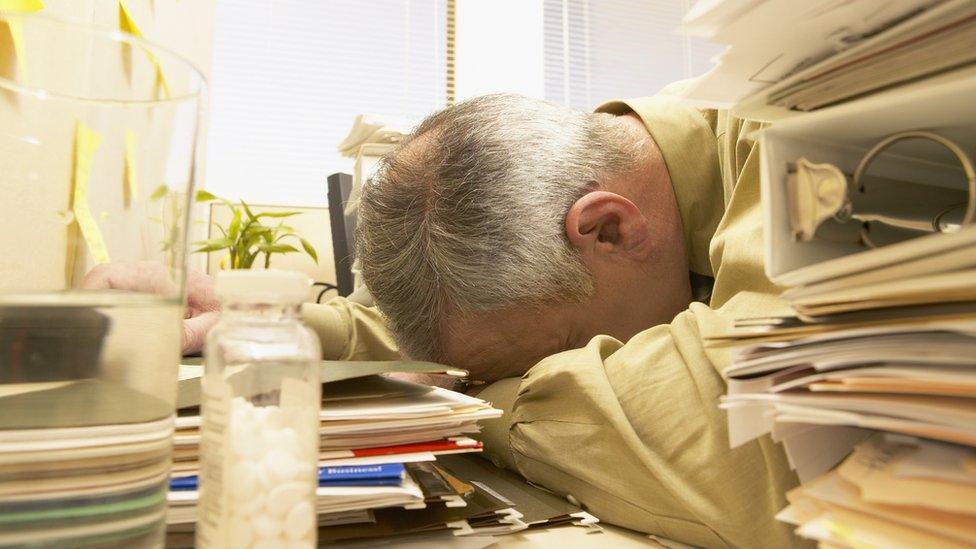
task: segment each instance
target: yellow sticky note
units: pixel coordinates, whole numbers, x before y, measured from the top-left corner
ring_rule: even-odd
[[[160,98],[160,91],[163,98],[171,98],[171,90],[158,57],[150,51],[144,49],[145,54],[154,67],[156,79],[155,90],[156,96]],[[141,29],[129,11],[125,0],[119,0],[119,29],[140,38],[145,38]]]
[[[129,33],[138,37],[143,38],[144,36],[140,28],[129,12],[125,0],[119,0],[119,22],[120,30]]]
[[[130,130],[126,130],[124,140],[124,187],[123,191],[124,200],[124,204],[127,209],[135,202],[139,201],[139,191],[137,174],[136,153],[136,135]]]
[[[28,70],[26,61],[24,41],[22,25],[20,21],[12,20],[4,21],[5,24],[0,24],[0,32],[2,32],[2,27],[6,26],[9,34],[17,67],[20,72],[20,76],[23,81],[28,81]],[[13,13],[31,13],[42,10],[45,4],[40,0],[0,0],[0,11],[5,11]]]
[[[38,11],[44,8],[43,0],[0,0],[0,11],[4,11],[20,13],[26,13]]]
[[[157,98],[159,97],[168,98],[172,97],[170,86],[162,69],[161,64],[155,56],[150,53],[150,57],[155,66],[156,78],[155,94]]]
[[[109,255],[100,230],[91,212],[88,202],[88,193],[94,155],[101,142],[101,135],[78,121],[76,127],[74,153],[75,157],[73,180],[73,196],[72,209],[84,240],[95,262],[99,264],[109,262]]]

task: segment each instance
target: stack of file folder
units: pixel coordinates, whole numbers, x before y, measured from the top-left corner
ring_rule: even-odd
[[[771,94],[769,99],[772,103],[792,109],[810,111],[886,88],[971,64],[976,62],[976,6],[970,0],[950,0],[880,32],[870,40],[855,46],[805,72],[793,83]]]
[[[721,406],[728,410],[730,443],[735,446],[767,433],[782,444],[803,485],[789,495],[793,506],[780,517],[798,525],[799,534],[830,544],[846,546],[947,546],[976,543],[976,324],[976,226],[967,226],[954,233],[935,234],[825,262],[822,271],[835,275],[788,290],[783,295],[798,313],[791,317],[740,319],[733,330],[714,339],[713,345],[738,345],[731,367],[724,372],[730,389]]]
[[[123,385],[96,379],[84,379],[40,384],[6,385],[0,397],[4,413],[0,414],[0,546],[148,546],[158,543],[163,533],[173,425],[172,405]]]
[[[704,0],[687,12],[679,32],[726,46],[713,60],[714,68],[688,85],[683,95],[700,106],[730,108],[737,117],[753,120],[771,121],[806,112],[815,112],[894,92],[972,76],[976,66],[976,7],[971,0],[861,0],[852,2],[777,0]]]
[[[787,496],[791,504],[776,517],[797,527],[800,536],[839,546],[856,547],[971,547],[976,545],[976,451],[970,448],[921,439],[906,439],[878,434],[859,444],[852,455],[834,470],[791,491]]]
[[[410,362],[348,363],[322,363],[323,392],[317,504],[322,537],[341,539],[381,534],[389,530],[410,530],[408,524],[427,531],[435,526],[476,529],[469,520],[481,520],[480,528],[511,529],[524,526],[510,506],[455,477],[434,463],[441,456],[482,451],[481,443],[468,436],[480,432],[479,421],[499,417],[502,413],[482,400],[444,389],[399,380],[378,374],[388,372],[446,373],[444,366]],[[186,405],[177,419],[175,454],[170,485],[168,521],[171,546],[191,542],[194,523],[197,519],[200,419],[196,405],[187,395],[194,393],[201,367],[187,366],[183,374],[196,368],[197,375],[184,375],[180,387],[182,404]],[[345,530],[328,531],[346,525],[357,525]],[[418,510],[417,515],[403,510]]]

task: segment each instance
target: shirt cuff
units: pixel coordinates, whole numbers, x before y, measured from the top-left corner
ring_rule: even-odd
[[[482,421],[483,430],[480,434],[480,438],[484,444],[484,453],[496,466],[517,471],[511,451],[509,434],[513,421],[512,410],[521,382],[521,378],[507,378],[491,384],[476,396],[491,403],[493,407],[503,410],[503,415],[499,418]]]
[[[345,352],[348,342],[348,333],[347,324],[342,313],[338,308],[325,304],[305,303],[302,307],[303,320],[316,334],[320,341],[324,360],[340,360]]]

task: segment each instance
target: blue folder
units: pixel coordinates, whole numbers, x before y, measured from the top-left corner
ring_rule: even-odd
[[[319,468],[318,481],[319,486],[397,486],[402,484],[405,474],[405,469],[402,463],[394,463],[390,464],[341,466],[328,466]],[[192,491],[198,489],[198,478],[196,475],[170,479],[170,491]]]

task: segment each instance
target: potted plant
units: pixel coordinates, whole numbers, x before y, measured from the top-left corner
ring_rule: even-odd
[[[265,268],[270,267],[272,254],[302,253],[294,244],[298,244],[314,262],[318,262],[316,250],[307,240],[296,234],[294,229],[284,224],[281,219],[300,214],[296,211],[254,213],[243,200],[236,204],[201,189],[195,196],[196,202],[205,202],[220,201],[231,210],[232,218],[226,227],[213,223],[221,235],[207,240],[193,242],[196,247],[192,253],[207,253],[227,250],[227,254],[220,262],[221,268],[240,269],[250,269],[256,260],[263,256],[263,264]]]

